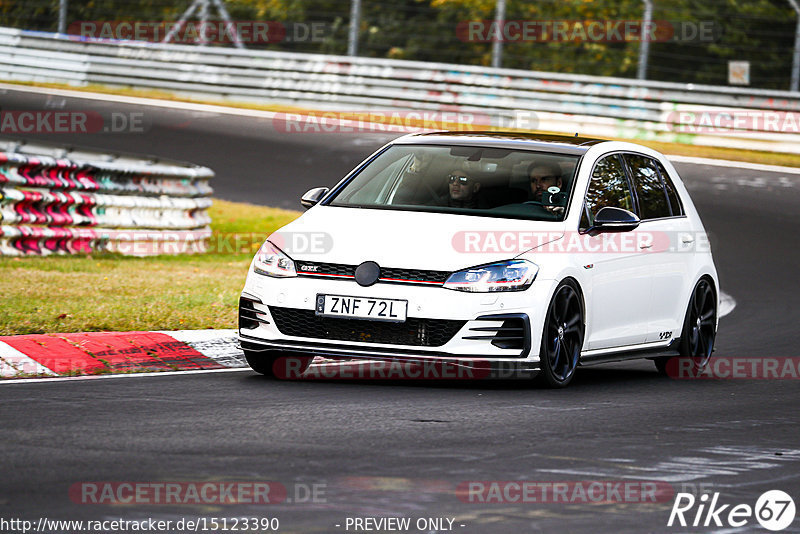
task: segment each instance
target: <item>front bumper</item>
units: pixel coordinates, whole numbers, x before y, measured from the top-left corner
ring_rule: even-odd
[[[547,281],[537,281],[524,292],[468,293],[445,289],[440,286],[426,287],[379,283],[365,288],[350,280],[324,280],[309,278],[273,278],[256,274],[250,271],[240,301],[240,341],[244,349],[255,352],[264,351],[311,354],[330,358],[415,361],[436,360],[471,366],[512,366],[533,370],[538,369],[541,323],[552,289]],[[333,319],[316,317],[313,312],[317,294],[345,295],[374,298],[408,300],[408,318],[406,323],[386,323],[353,319]]]

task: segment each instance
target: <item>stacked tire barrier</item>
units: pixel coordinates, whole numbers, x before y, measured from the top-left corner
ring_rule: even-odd
[[[205,252],[211,234],[207,210],[211,205],[209,180],[214,173],[208,168],[175,163],[158,163],[127,158],[110,159],[102,154],[78,153],[79,159],[53,156],[56,151],[49,147],[24,146],[24,153],[16,150],[16,143],[0,143],[0,255],[7,256],[113,252],[136,256]]]
[[[0,80],[61,83],[77,86],[100,85],[155,89],[210,100],[283,103],[316,109],[368,111],[373,110],[455,111],[479,114],[482,125],[568,133],[580,132],[584,136],[635,138],[709,146],[800,153],[800,94],[784,91],[701,85],[398,60],[154,43],[139,41],[114,41],[0,28]]]

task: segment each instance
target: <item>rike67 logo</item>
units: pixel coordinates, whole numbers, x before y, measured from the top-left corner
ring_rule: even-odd
[[[735,504],[720,504],[719,499],[720,495],[717,491],[711,496],[704,492],[698,499],[692,493],[677,493],[668,521],[666,526],[696,527],[725,526],[737,528],[752,524],[754,519],[764,528],[773,531],[780,531],[785,529],[794,521],[796,512],[795,504],[791,496],[781,490],[771,490],[762,494],[756,501],[754,506],[745,503]]]

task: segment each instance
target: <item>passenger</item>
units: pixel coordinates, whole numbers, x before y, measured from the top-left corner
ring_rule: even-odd
[[[463,171],[454,171],[448,176],[449,186],[448,207],[475,208],[479,207],[476,195],[480,189],[481,184],[475,180],[467,173]]]

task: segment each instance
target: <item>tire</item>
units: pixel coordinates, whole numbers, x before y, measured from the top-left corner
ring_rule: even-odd
[[[265,376],[279,379],[298,378],[307,370],[314,357],[290,356],[283,355],[272,351],[261,351],[243,350],[247,362],[251,369],[256,372]]]
[[[585,329],[583,309],[579,288],[573,280],[567,278],[556,289],[547,310],[542,336],[542,341],[540,351],[541,371],[537,377],[541,385],[552,388],[564,388],[572,381],[579,359],[584,339]]]
[[[692,291],[683,324],[679,347],[680,358],[692,358],[694,372],[702,372],[707,366],[713,353],[716,334],[716,318],[717,313],[716,304],[716,292],[712,281],[706,278],[701,278]],[[658,373],[664,375],[668,375],[667,367],[670,357],[659,357],[654,360]]]
[[[703,277],[697,284],[694,289],[688,306],[680,342],[680,353],[682,357],[691,357],[694,361],[695,369],[699,371],[706,368],[713,352],[716,334],[716,320],[717,316],[716,301],[716,293],[712,282]]]
[[[655,365],[657,370],[658,374],[662,376],[668,376],[667,367],[668,361],[674,357],[668,356],[663,356],[661,357],[657,357],[653,359]]]

